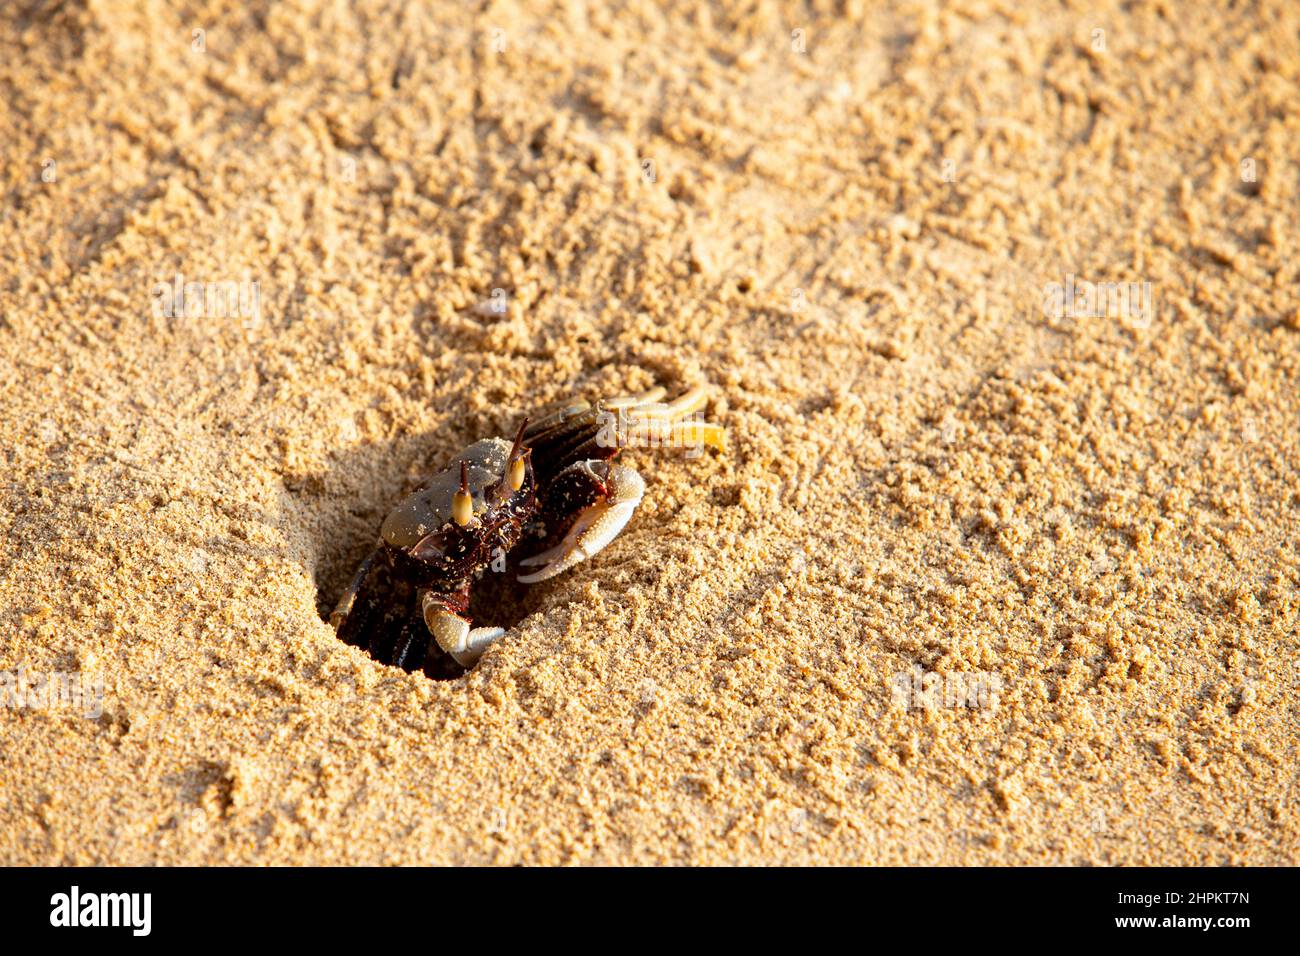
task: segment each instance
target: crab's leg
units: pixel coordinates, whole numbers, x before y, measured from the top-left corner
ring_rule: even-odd
[[[632,408],[647,404],[661,401],[666,396],[666,390],[661,387],[656,387],[638,395],[632,396],[622,396],[608,399],[601,403],[607,409]]]
[[[587,401],[579,401],[528,424],[523,438],[530,448],[566,440],[576,433],[590,427],[599,415],[599,410],[594,408]],[[608,410],[629,409],[660,401],[666,393],[663,388],[657,387],[637,395],[617,397],[603,401],[600,406]]]
[[[688,418],[707,404],[708,392],[704,387],[696,387],[667,404],[651,401],[638,402],[621,409],[620,413],[626,416],[626,426],[619,435],[620,447],[633,447],[646,444],[667,443],[670,447],[708,445],[722,451],[725,444],[725,430],[718,424]]]
[[[681,418],[704,407],[708,399],[708,390],[702,386],[697,386],[666,405],[662,401],[664,393],[661,388],[658,395],[648,394],[623,406],[629,410],[635,410],[644,414],[671,419]],[[605,402],[606,408],[615,408],[620,406]]]
[[[430,635],[418,616],[410,615],[400,625],[387,656],[386,662],[410,672],[420,669],[424,666],[429,649]]]
[[[566,469],[557,480],[557,484],[566,481],[589,484],[595,490],[595,500],[583,508],[562,541],[555,547],[520,561],[521,566],[544,565],[538,571],[517,576],[521,583],[534,583],[554,577],[599,552],[622,531],[644,494],[644,481],[634,469],[598,460],[580,461]]]
[[[469,620],[450,607],[445,599],[434,591],[424,593],[422,607],[425,624],[440,648],[465,668],[471,668],[487,648],[505,634],[505,629],[498,627],[471,628]]]
[[[336,631],[344,623],[351,612],[359,591],[375,560],[375,552],[372,551],[359,565],[348,587],[341,596],[330,616],[330,623]]]
[[[699,448],[706,445],[723,451],[725,445],[725,430],[720,425],[691,417],[708,402],[708,391],[698,386],[669,403],[659,403],[663,390],[656,390],[631,398],[621,398],[603,402],[597,407],[575,406],[543,430],[524,436],[534,453],[533,461],[543,483],[555,475],[552,469],[565,467],[564,463],[596,458],[609,459],[625,447],[674,447]]]

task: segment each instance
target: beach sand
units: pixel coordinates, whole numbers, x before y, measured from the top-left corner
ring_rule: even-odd
[[[1294,864],[1300,854],[1297,781],[1300,456],[1300,9],[1293,3],[826,2],[742,4],[497,2],[473,13],[454,3],[18,1],[0,16],[4,213],[0,231],[1,518],[0,862],[32,864],[615,863]],[[501,609],[511,630],[466,677],[439,682],[382,665],[337,639],[324,619],[392,506],[430,470],[550,402],[709,383],[727,452],[628,451],[649,489],[628,529],[600,555]],[[50,702],[30,682],[53,673],[104,695]]]

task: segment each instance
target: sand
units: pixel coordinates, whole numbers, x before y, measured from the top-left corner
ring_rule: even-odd
[[[19,1],[0,17],[4,213],[0,233],[1,516],[0,862],[38,864],[634,863],[1285,864],[1300,857],[1296,747],[1300,562],[1300,225],[1300,9],[1291,3],[858,2],[797,4],[587,3],[197,2]],[[507,636],[466,677],[441,683],[384,666],[337,640],[324,618],[391,507],[429,470],[550,401],[707,384],[710,416],[729,428],[727,453],[628,452],[650,488],[629,529],[597,558],[528,592]],[[78,701],[18,699],[19,682],[54,673],[104,692]],[[976,702],[899,692],[917,675],[921,687],[979,687]]]

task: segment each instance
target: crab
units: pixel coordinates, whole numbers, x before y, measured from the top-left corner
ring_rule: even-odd
[[[695,414],[707,403],[707,391],[701,386],[666,404],[662,387],[634,396],[572,404],[532,422],[525,418],[511,441],[498,437],[479,440],[461,451],[453,463],[430,478],[395,507],[383,521],[376,548],[361,562],[329,619],[339,638],[367,650],[378,661],[441,678],[475,666],[483,652],[506,633],[500,626],[474,626],[469,613],[471,587],[489,567],[503,571],[511,552],[526,541],[542,549],[518,561],[520,583],[533,584],[557,576],[601,551],[623,530],[644,495],[645,483],[635,470],[614,460],[625,447],[662,446],[724,449],[725,430]]]

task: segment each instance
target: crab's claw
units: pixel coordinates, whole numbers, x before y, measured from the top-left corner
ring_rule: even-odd
[[[433,592],[426,592],[421,599],[423,616],[427,628],[439,647],[464,668],[472,667],[487,648],[505,634],[505,629],[498,627],[471,628],[470,621],[450,608],[443,597]]]
[[[562,541],[555,547],[522,560],[520,566],[543,565],[538,571],[517,576],[521,583],[534,583],[546,580],[571,568],[602,550],[622,531],[643,497],[645,487],[643,479],[632,468],[596,460],[577,462],[566,470],[571,478],[588,478],[598,487],[596,500],[582,510]]]

